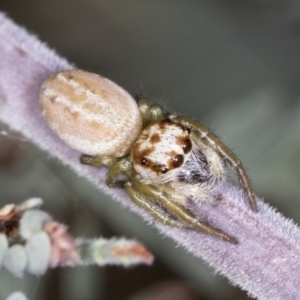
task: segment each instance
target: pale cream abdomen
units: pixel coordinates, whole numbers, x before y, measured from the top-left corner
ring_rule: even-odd
[[[57,73],[48,78],[41,86],[40,95],[40,105],[43,115],[51,128],[57,133],[59,137],[72,147],[83,153],[91,155],[111,155],[117,157],[123,156],[129,152],[131,146],[139,135],[142,129],[142,122],[139,110],[135,100],[123,89],[111,81],[98,75],[79,70],[74,70]]]

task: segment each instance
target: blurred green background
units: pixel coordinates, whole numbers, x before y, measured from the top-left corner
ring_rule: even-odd
[[[257,194],[288,217],[300,222],[299,178],[300,172],[300,100],[300,1],[212,1],[165,1],[35,0],[2,0],[0,6],[16,23],[21,24],[80,68],[106,76],[120,85],[134,95],[144,92],[152,102],[163,104],[166,109],[196,118],[212,128],[239,156],[248,170]],[[10,132],[8,136],[0,136],[0,187],[1,203],[20,202],[31,196],[41,196],[45,201],[44,208],[59,220],[69,225],[74,236],[120,236],[133,237],[144,243],[157,256],[153,267],[140,266],[128,269],[112,267],[101,269],[93,267],[72,269],[68,268],[50,271],[40,279],[28,276],[19,281],[4,272],[0,273],[0,298],[4,299],[9,292],[19,289],[25,291],[30,299],[70,299],[74,300],[119,299],[173,299],[248,299],[245,293],[229,285],[227,280],[218,275],[200,260],[195,258],[142,222],[140,218],[124,209],[117,203],[103,194],[15,133]],[[2,124],[0,130],[8,130]]]

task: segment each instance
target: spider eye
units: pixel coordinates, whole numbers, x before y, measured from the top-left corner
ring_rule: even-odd
[[[186,154],[190,152],[192,148],[192,143],[190,139],[186,139],[183,144],[182,147],[184,153]]]
[[[168,172],[168,168],[163,168],[161,171],[162,174],[164,174]]]
[[[146,157],[142,157],[141,162],[142,165],[146,165],[147,161]]]
[[[173,159],[173,167],[176,168],[180,167],[183,163],[184,161],[184,156],[182,155],[176,155]]]

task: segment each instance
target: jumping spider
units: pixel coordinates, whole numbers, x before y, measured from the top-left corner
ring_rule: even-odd
[[[128,93],[110,81],[98,75],[78,70],[72,70],[55,74],[48,78],[41,87],[40,104],[45,118],[52,129],[69,145],[85,154],[80,157],[80,163],[94,167],[107,166],[108,170],[106,184],[110,187],[123,187],[134,203],[148,212],[156,220],[165,225],[196,230],[209,234],[231,243],[237,243],[236,239],[206,222],[200,220],[184,206],[188,200],[204,203],[209,201],[213,197],[215,187],[225,180],[226,164],[235,169],[237,175],[247,197],[252,210],[257,211],[256,199],[252,190],[248,176],[242,164],[232,151],[225,146],[207,127],[188,117],[165,112],[159,104],[148,106],[146,97],[141,96],[137,98],[138,109],[135,102]],[[120,174],[125,175],[125,181],[118,179]],[[118,138],[120,142],[115,143]]]
[[[106,183],[109,187],[115,187],[124,182],[115,180],[120,173],[124,174],[126,178],[124,188],[134,203],[148,212],[158,221],[169,226],[194,229],[217,237],[225,241],[236,243],[236,239],[211,225],[198,219],[193,213],[184,207],[185,202],[189,199],[203,203],[209,201],[215,185],[225,179],[226,171],[226,163],[235,169],[249,201],[250,206],[253,210],[257,210],[256,200],[250,185],[250,181],[244,168],[240,161],[229,148],[224,145],[207,127],[187,117],[168,113],[156,104],[149,107],[146,98],[139,96],[137,100],[143,122],[143,129],[139,137],[132,146],[130,154],[120,158],[108,156],[98,156],[82,155],[79,161],[83,164],[99,167],[104,165],[109,168]],[[166,210],[152,200],[158,201]]]

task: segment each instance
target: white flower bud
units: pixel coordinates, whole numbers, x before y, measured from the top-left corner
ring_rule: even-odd
[[[8,248],[8,241],[6,235],[2,234],[0,234],[0,266],[4,255]]]
[[[15,292],[13,293],[6,298],[6,300],[27,300],[27,297],[21,292]]]
[[[18,277],[22,276],[24,271],[27,264],[27,258],[25,250],[23,246],[18,244],[16,244],[9,248],[5,253],[3,257],[2,265],[10,272],[14,275]]]
[[[50,240],[47,234],[43,230],[31,236],[25,246],[25,248],[27,255],[28,262],[27,267],[27,271],[32,274],[36,275],[40,275],[44,274],[48,267],[49,257],[50,259],[51,245]]]
[[[46,221],[48,221],[52,220],[51,216],[45,212],[36,209],[32,209],[25,212],[20,221],[20,234],[24,239],[28,239],[31,235],[42,230],[43,226]]]

